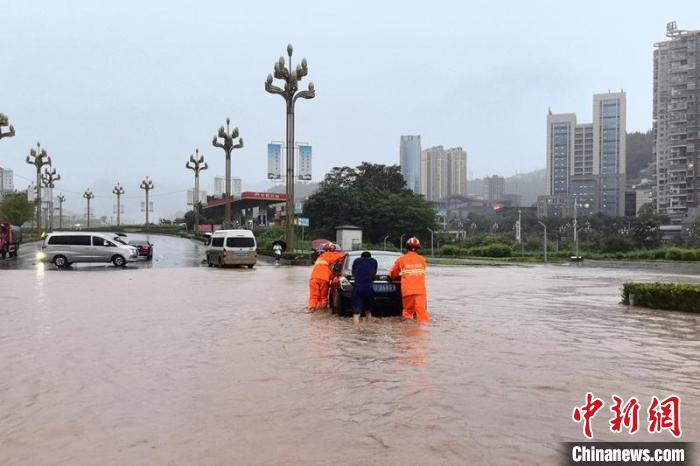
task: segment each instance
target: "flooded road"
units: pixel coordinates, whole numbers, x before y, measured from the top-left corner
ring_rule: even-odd
[[[112,274],[105,269],[82,272],[35,269],[2,271],[0,322],[0,465],[41,465],[420,464],[559,464],[560,441],[582,441],[581,426],[571,420],[572,407],[582,404],[587,390],[606,401],[606,408],[592,423],[597,440],[672,440],[670,434],[612,434],[608,429],[610,395],[637,396],[642,404],[642,431],[645,425],[644,410],[651,395],[678,394],[682,400],[683,440],[700,441],[700,315],[620,306],[620,283],[630,280],[700,281],[698,276],[600,268],[536,267],[430,267],[428,285],[432,324],[424,327],[387,317],[354,329],[349,318],[305,313],[308,269],[292,267],[220,270],[203,267],[150,269],[130,268]]]

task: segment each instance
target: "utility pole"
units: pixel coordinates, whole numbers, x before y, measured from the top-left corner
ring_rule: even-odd
[[[524,256],[524,244],[523,237],[522,232],[523,234],[521,209],[518,209],[518,222],[516,234],[517,234],[517,239],[520,243],[521,247],[521,256],[525,257]]]
[[[0,139],[6,138],[7,137],[11,137],[15,136],[15,130],[13,126],[14,125],[9,124],[9,121],[6,115],[2,113],[0,113]],[[6,132],[2,132],[2,127],[6,127],[9,126],[9,130]]]
[[[91,217],[90,208],[90,200],[94,198],[94,194],[88,189],[83,193],[83,197],[87,200],[87,227],[89,230],[90,226],[90,215]]]
[[[120,219],[121,205],[120,200],[121,196],[125,193],[125,189],[119,184],[121,183],[117,183],[115,187],[113,189],[112,193],[116,195],[117,199],[117,227],[121,226],[120,225]]]
[[[186,163],[185,168],[193,170],[195,178],[195,184],[193,196],[193,208],[195,217],[194,226],[195,234],[198,230],[200,213],[199,184],[199,175],[202,170],[206,170],[208,166],[204,159],[204,155],[199,153],[198,149],[195,150],[195,155],[190,155],[190,160]],[[226,206],[229,210],[229,216],[230,214],[230,203],[227,202]]]
[[[231,154],[234,149],[242,148],[244,146],[243,139],[239,137],[239,132],[238,127],[234,127],[233,130],[229,130],[230,119],[226,118],[226,128],[221,126],[212,141],[213,146],[221,148],[225,151],[226,161],[225,186],[225,197],[226,201],[225,205],[224,224],[224,228],[230,228],[232,224],[231,213]],[[218,142],[217,137],[223,141],[224,142]]]
[[[62,193],[57,196],[57,199],[59,203],[59,229],[62,229],[62,222],[63,218],[62,213],[62,206],[65,201],[65,197]]]
[[[45,170],[42,176],[42,182],[45,187],[52,190],[55,186],[55,182],[61,179],[61,176],[57,172],[55,168],[51,170]],[[49,231],[53,231],[53,191],[51,191],[51,198],[48,203],[49,215],[48,224]]]
[[[295,69],[292,68],[292,60],[293,48],[291,42],[287,47],[287,52],[289,59],[289,67],[285,66],[285,59],[282,55],[275,63],[272,75],[268,74],[265,84],[265,89],[268,93],[281,95],[284,99],[286,104],[286,211],[286,240],[288,247],[295,248],[294,211],[294,167],[295,163],[294,152],[294,117],[295,103],[298,98],[311,99],[315,97],[315,88],[313,82],[309,82],[307,90],[297,92],[299,81],[308,74],[308,66],[305,57]],[[273,84],[273,78],[284,80],[284,89]]]
[[[145,196],[146,202],[145,206],[146,218],[146,228],[148,228],[149,222],[149,191],[154,189],[154,185],[152,181],[147,176],[141,183],[140,188],[145,190]]]
[[[547,228],[546,224],[541,221],[538,220],[538,222],[544,229],[544,262],[547,263],[548,259],[547,254],[548,250],[547,243]]]
[[[427,228],[431,235],[431,257],[434,257],[434,232],[431,228]]]
[[[51,159],[45,149],[41,148],[40,144],[38,141],[36,151],[33,147],[26,159],[26,163],[36,166],[36,187],[37,191],[35,200],[36,210],[36,218],[37,230],[41,231],[42,226],[41,203],[41,188],[42,184],[41,179],[41,168],[46,165],[51,165]]]

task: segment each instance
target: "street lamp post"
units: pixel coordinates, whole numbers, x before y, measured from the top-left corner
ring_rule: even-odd
[[[578,232],[579,230],[577,224],[577,217],[578,199],[574,196],[574,208],[573,231],[573,235],[575,246],[575,256],[578,260],[579,254],[579,249]],[[587,209],[590,205],[587,203],[585,203],[580,206]]]
[[[119,184],[121,183],[117,183],[113,189],[112,193],[116,195],[117,199],[117,227],[121,226],[120,225],[120,218],[121,206],[120,199],[123,194],[125,194],[125,189]]]
[[[238,127],[234,127],[233,130],[229,130],[230,120],[228,117],[226,120],[226,128],[221,126],[212,141],[213,146],[221,148],[225,151],[226,158],[225,177],[225,195],[226,201],[225,205],[224,228],[230,228],[232,223],[231,218],[231,154],[233,149],[241,148],[244,146],[243,139],[239,137],[239,132]],[[218,142],[217,137],[223,141],[224,142]]]
[[[293,70],[292,63],[293,46],[288,43],[287,50],[289,61],[289,67],[285,66],[285,59],[282,55],[274,65],[274,73],[268,74],[265,84],[265,89],[268,93],[281,95],[284,99],[286,104],[286,224],[286,240],[289,247],[294,247],[294,238],[295,234],[293,221],[294,211],[294,115],[295,102],[298,98],[311,99],[315,97],[315,88],[313,82],[309,82],[307,90],[298,91],[298,85],[302,78],[308,74],[308,66],[305,57]],[[284,89],[273,84],[273,78],[284,80]]]
[[[55,168],[51,170],[45,170],[42,176],[42,182],[45,187],[52,189],[55,187],[55,182],[61,179],[61,176],[57,172]],[[49,212],[49,226],[48,224],[49,231],[53,231],[53,194],[52,194],[48,204]],[[50,192],[53,193],[53,191]]]
[[[383,240],[384,244],[384,249],[386,252],[387,246],[387,240],[390,236],[388,233],[384,238]]]
[[[148,228],[149,222],[149,191],[154,189],[154,185],[152,181],[147,176],[141,183],[140,188],[145,190],[145,197],[146,201],[145,205],[146,219],[146,228]]]
[[[195,216],[194,223],[194,229],[195,233],[198,232],[200,210],[199,187],[199,172],[208,168],[207,164],[204,160],[204,155],[199,153],[197,148],[194,155],[190,155],[190,158],[185,167],[194,171],[195,183],[193,197],[193,208]],[[227,202],[226,206],[229,210],[229,216],[230,214],[230,204]],[[230,174],[227,167],[227,175]]]
[[[57,199],[59,203],[59,229],[62,229],[62,206],[65,201],[65,197],[62,193],[57,196]]]
[[[541,221],[538,220],[538,223],[543,226],[544,230],[544,260],[545,264],[548,260],[547,252],[547,228],[546,224]]]
[[[518,228],[517,226],[518,232],[517,230],[518,241],[520,242],[521,250],[521,256],[524,256],[524,248],[523,233],[522,220],[521,209],[518,209]]]
[[[37,230],[41,232],[41,168],[46,165],[51,165],[51,159],[45,149],[41,148],[39,141],[36,149],[32,148],[26,159],[26,163],[34,165],[36,169],[36,187],[37,191],[35,200],[36,208]]]
[[[431,228],[427,228],[431,235],[431,257],[434,257],[434,232]]]
[[[15,130],[13,126],[14,125],[9,124],[9,120],[8,120],[7,116],[2,113],[0,113],[0,139],[8,137],[12,137],[15,136]],[[5,126],[9,126],[9,130],[5,132],[3,132],[1,128]]]
[[[83,193],[83,197],[87,200],[87,227],[89,230],[90,226],[90,219],[91,215],[90,210],[90,200],[94,198],[94,194],[88,189]]]

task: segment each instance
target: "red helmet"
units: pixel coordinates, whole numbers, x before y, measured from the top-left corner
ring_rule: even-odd
[[[329,251],[332,252],[336,251],[336,246],[334,243],[330,242],[331,243],[326,244],[324,248],[325,251]]]
[[[421,248],[420,242],[417,237],[412,237],[407,240],[406,244],[406,248],[409,250],[417,250]]]

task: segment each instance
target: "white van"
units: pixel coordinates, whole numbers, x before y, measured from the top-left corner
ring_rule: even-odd
[[[138,250],[134,247],[112,240],[110,234],[86,232],[54,232],[48,234],[42,244],[41,251],[38,255],[38,259],[44,262],[52,263],[59,268],[68,267],[71,263],[86,262],[111,262],[116,266],[123,266],[138,259]]]
[[[220,230],[214,232],[210,237],[206,252],[206,257],[207,263],[210,267],[216,265],[221,267],[229,265],[245,265],[251,268],[255,265],[257,260],[256,241],[252,231],[248,230]]]

